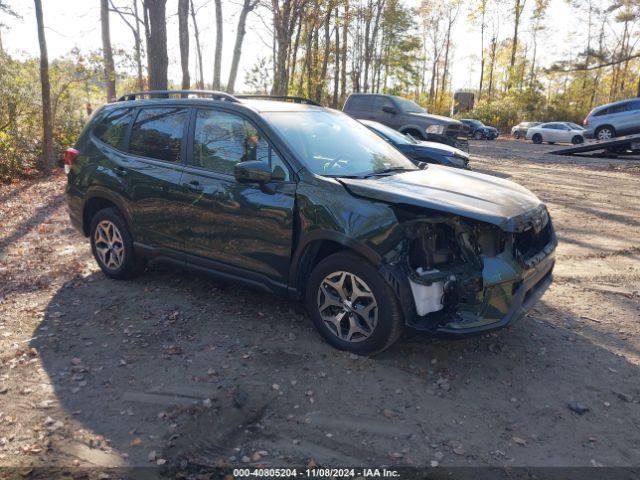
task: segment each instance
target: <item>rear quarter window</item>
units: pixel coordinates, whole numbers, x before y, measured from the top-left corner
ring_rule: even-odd
[[[115,148],[122,148],[123,140],[132,117],[132,113],[131,109],[117,109],[109,112],[99,120],[93,130],[93,135],[105,143]]]

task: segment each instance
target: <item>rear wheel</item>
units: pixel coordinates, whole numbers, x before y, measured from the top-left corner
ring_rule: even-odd
[[[115,279],[126,279],[134,277],[141,272],[144,267],[144,261],[135,253],[132,236],[125,221],[118,210],[114,208],[107,208],[97,212],[92,219],[90,229],[90,239],[93,256],[101,269],[108,277]]]
[[[314,269],[307,284],[306,299],[307,307],[315,326],[328,343],[337,348],[360,354],[372,354],[380,352],[392,345],[401,335],[404,323],[402,314],[397,297],[372,265],[360,257],[351,253],[340,252],[325,258]]]
[[[542,137],[542,135],[538,133],[537,133],[533,135],[532,139],[533,143],[537,144],[541,144],[543,140]]]
[[[612,138],[615,137],[615,131],[613,127],[606,125],[608,126],[602,126],[596,129],[595,134],[596,138],[599,140],[607,140]]]

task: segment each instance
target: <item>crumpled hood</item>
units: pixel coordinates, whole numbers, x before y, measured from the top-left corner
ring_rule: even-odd
[[[338,179],[350,193],[358,196],[395,204],[408,204],[432,210],[456,215],[496,225],[506,231],[516,231],[517,217],[541,206],[541,201],[529,190],[513,182],[485,174],[435,165],[429,165],[427,169],[396,174],[383,177],[361,179],[343,178]]]
[[[430,114],[426,113],[419,113],[409,112],[409,115],[412,116],[425,119],[430,121],[430,123],[435,124],[449,125],[453,124],[457,124],[464,125],[459,121],[458,120],[443,116]]]

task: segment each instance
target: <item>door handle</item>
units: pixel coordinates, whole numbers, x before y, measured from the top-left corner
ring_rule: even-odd
[[[184,186],[190,190],[194,191],[199,192],[203,191],[204,187],[197,181],[192,181],[187,183],[183,183],[183,187]]]

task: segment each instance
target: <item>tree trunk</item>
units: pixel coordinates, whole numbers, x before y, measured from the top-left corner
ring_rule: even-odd
[[[138,11],[138,0],[133,0],[133,4],[135,25],[134,36],[136,57],[137,73],[137,84],[139,90],[144,90],[144,85],[142,63],[141,35],[140,29],[140,25]]]
[[[493,88],[494,73],[496,57],[497,42],[497,38],[494,36],[491,41],[490,64],[489,80],[488,89],[488,98],[490,102],[491,99]]]
[[[511,57],[510,59],[508,79],[507,85],[507,89],[510,89],[512,84],[512,77],[514,73],[513,69],[515,64],[518,42],[518,38],[521,15],[525,4],[527,0],[515,0],[514,9],[514,35],[512,41]]]
[[[110,37],[109,10],[108,0],[100,0],[100,9],[103,51],[104,73],[106,93],[107,102],[114,102],[116,95],[116,80],[114,63]]]
[[[213,89],[218,91],[221,87],[220,83],[222,50],[223,44],[223,29],[222,6],[222,0],[215,0],[215,11],[216,33],[216,40],[214,58],[213,83]]]
[[[486,0],[481,4],[482,11],[480,31],[481,35],[481,41],[480,45],[481,55],[480,74],[478,90],[478,101],[480,100],[482,93],[485,62],[484,47],[485,20],[486,12]]]
[[[229,78],[227,86],[227,90],[230,94],[234,92],[235,84],[239,63],[241,56],[242,46],[246,30],[246,20],[249,13],[256,7],[256,0],[244,0],[243,6],[239,16],[235,42]]]
[[[167,90],[168,86],[168,79],[167,75],[168,65],[167,42],[166,21],[166,0],[144,0],[145,9],[147,10],[149,23],[149,44],[148,48],[149,68],[149,88],[152,90]]]
[[[42,147],[42,154],[39,160],[39,168],[42,173],[48,173],[53,169],[54,163],[53,128],[53,124],[51,111],[50,84],[48,66],[48,57],[41,0],[34,0],[40,51],[40,73],[42,97],[43,138]]]
[[[320,103],[322,99],[322,93],[324,84],[327,74],[331,43],[330,42],[330,29],[331,9],[328,9],[324,23],[324,48],[321,72],[317,80],[315,91],[315,100]]]
[[[179,0],[178,7],[179,41],[181,66],[182,72],[182,79],[181,86],[183,90],[188,90],[190,87],[189,62],[189,29],[188,25],[189,5],[189,0]]]
[[[340,91],[340,104],[343,104],[346,99],[346,91],[347,69],[347,44],[348,38],[349,16],[349,5],[346,1],[344,9],[344,15],[342,29],[342,38],[341,61],[341,68]]]
[[[196,19],[196,15],[194,7],[193,0],[191,0],[190,5],[190,9],[194,31],[194,35],[196,46],[196,52],[198,64],[198,88],[204,89],[204,83],[202,55],[202,51],[200,41],[199,31]]]
[[[332,102],[332,108],[338,109],[339,82],[340,76],[340,40],[339,17],[339,9],[336,5],[335,14],[335,48],[334,53],[335,57],[334,62],[335,71],[333,81],[334,79]]]

